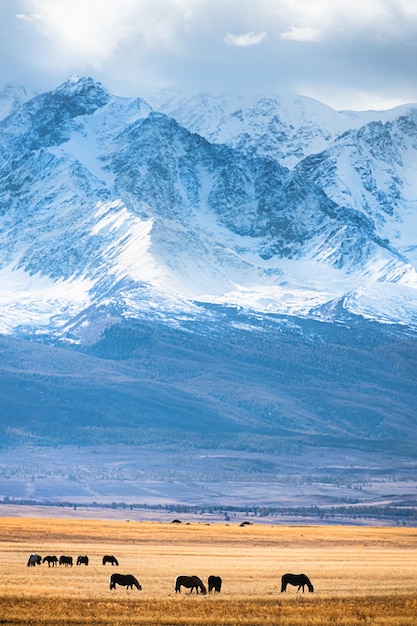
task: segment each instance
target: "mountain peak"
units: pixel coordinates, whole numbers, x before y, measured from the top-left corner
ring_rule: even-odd
[[[189,100],[181,118],[168,105],[152,110],[143,100],[115,97],[90,77],[72,76],[54,90],[31,98],[1,122],[0,181],[0,278],[8,287],[0,317],[7,321],[5,329],[36,325],[37,318],[52,332],[71,325],[71,319],[85,311],[86,320],[97,317],[92,311],[122,310],[124,316],[163,315],[172,310],[198,313],[200,304],[236,306],[263,312],[328,319],[336,309],[331,303],[341,302],[355,314],[412,325],[417,324],[417,229],[413,215],[417,194],[414,178],[416,150],[415,124],[367,118],[363,125],[339,113],[308,99],[271,97],[237,108],[221,99],[199,98]],[[205,119],[220,132],[211,139],[195,130]],[[32,294],[24,311],[15,299],[23,292]],[[290,154],[301,162],[293,170],[286,167]],[[313,148],[324,143],[327,150],[313,152]],[[349,132],[336,134],[335,128]]]
[[[108,90],[104,88],[100,82],[96,82],[92,77],[86,77],[72,76],[50,93],[53,97],[68,98],[75,99],[80,102],[80,106],[83,103],[87,113],[90,113],[92,107],[99,108],[108,102],[110,98],[110,94]]]

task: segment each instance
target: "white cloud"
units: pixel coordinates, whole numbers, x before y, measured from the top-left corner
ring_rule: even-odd
[[[175,48],[179,40],[178,33],[187,28],[187,23],[193,19],[193,7],[199,0],[37,0],[25,0],[26,11],[21,13],[16,17],[27,27],[31,26],[38,34],[43,41],[57,52],[58,56],[88,63],[95,67],[102,65],[122,48],[135,42],[136,50],[163,50]]]
[[[251,32],[246,33],[238,35],[228,34],[224,37],[225,43],[232,46],[243,47],[247,47],[257,45],[267,38],[267,33],[264,31],[259,33]]]
[[[417,99],[414,63],[417,37],[417,0],[333,0],[183,0],[8,0],[0,3],[0,86],[9,81],[21,82],[33,89],[53,88],[72,74],[90,74],[117,94],[140,95],[139,86],[155,85],[194,90],[249,92],[297,90],[315,94],[318,99],[331,101],[331,95],[360,94],[362,104],[369,94],[387,101]],[[236,47],[245,49],[245,55],[236,54]],[[302,42],[315,45],[294,45]]]
[[[313,28],[307,26],[303,27],[297,27],[293,26],[288,30],[282,33],[281,33],[280,37],[285,40],[297,41],[302,42],[318,42],[321,38],[321,32]]]

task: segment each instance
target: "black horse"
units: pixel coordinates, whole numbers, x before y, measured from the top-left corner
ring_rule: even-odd
[[[222,578],[220,576],[210,575],[208,579],[208,591],[209,593],[213,591],[220,593],[221,589],[222,582]]]
[[[35,567],[36,565],[40,565],[42,562],[42,557],[39,555],[35,553],[31,553],[33,554],[30,554],[27,564],[28,567]]]
[[[142,588],[138,580],[134,576],[130,574],[126,575],[116,573],[111,575],[109,580],[110,584],[110,589],[116,589],[116,584],[127,587],[127,589],[133,589],[133,585],[139,590],[143,589]]]
[[[48,563],[48,567],[54,567],[56,566],[58,562],[58,558],[54,555],[49,555],[51,556],[46,556],[44,557],[42,562],[44,563],[46,562]]]
[[[181,575],[176,577],[175,584],[175,592],[181,592],[181,586],[183,586],[190,589],[191,594],[194,588],[197,594],[199,593],[199,589],[202,594],[206,594],[207,592],[206,588],[201,579],[197,576],[189,576]]]
[[[77,566],[83,564],[87,566],[89,563],[89,559],[87,555],[83,556],[78,556],[76,564]]]
[[[72,568],[73,564],[73,558],[72,556],[68,556],[62,555],[59,560],[59,565],[65,565],[65,567],[71,566]]]
[[[112,566],[117,566],[119,565],[118,561],[116,557],[112,555],[104,555],[102,561],[103,565],[105,565],[107,563],[111,563]]]
[[[286,573],[288,574],[283,575],[281,581],[281,592],[285,592],[288,584],[295,586],[298,586],[297,592],[302,588],[303,594],[305,585],[307,585],[309,592],[313,592],[314,588],[309,578],[305,574],[301,574],[295,575],[297,574]]]

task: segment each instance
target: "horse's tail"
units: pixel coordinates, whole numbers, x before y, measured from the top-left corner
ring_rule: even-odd
[[[115,589],[116,586],[113,578],[113,575],[110,575],[109,582],[110,590]]]

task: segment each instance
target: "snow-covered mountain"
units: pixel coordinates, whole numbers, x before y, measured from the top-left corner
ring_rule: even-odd
[[[15,85],[9,82],[0,92],[0,120],[17,111],[22,105],[22,104],[30,99],[32,95],[28,93],[24,87],[20,85]]]
[[[337,111],[319,101],[300,95],[278,94],[266,94],[252,98],[239,96],[216,96],[206,93],[201,93],[189,95],[170,90],[148,91],[142,95],[153,108],[175,119],[189,130],[202,136],[212,143],[224,143],[241,151],[248,155],[273,158],[291,169],[305,157],[323,151],[344,132],[357,129],[373,121],[387,122],[406,114],[410,110],[410,106],[404,105],[385,111]]]
[[[156,95],[148,100],[116,97],[90,78],[76,77],[50,92],[27,99],[25,93],[16,91],[0,125],[0,333],[45,332],[82,340],[97,338],[103,326],[120,317],[154,316],[178,321],[183,316],[207,315],[211,304],[242,307],[251,311],[338,320],[352,312],[374,320],[415,326],[417,322],[417,287],[415,241],[416,188],[413,176],[417,162],[415,125],[416,109],[405,107],[381,114],[338,113],[310,99],[266,97],[246,106],[204,96],[179,101],[178,96]]]
[[[95,469],[87,481],[85,467],[64,470],[69,477],[78,476],[80,484],[61,482],[51,496],[51,445],[60,447],[55,457],[70,457],[76,445],[83,463],[91,448],[90,466],[131,467],[136,477],[129,487],[129,499],[166,502],[214,502],[223,492],[244,501],[275,503],[278,491],[296,505],[301,486],[312,503],[322,502],[322,486],[333,475],[334,491],[325,503],[339,502],[353,491],[340,492],[340,480],[367,485],[374,472],[379,488],[359,497],[390,502],[395,492],[401,502],[415,504],[412,489],[417,437],[414,409],[417,400],[416,371],[417,282],[416,225],[417,108],[410,106],[380,113],[336,112],[311,99],[269,96],[247,103],[205,96],[181,97],[176,94],[140,94],[138,98],[119,98],[91,79],[74,77],[48,93],[30,97],[22,88],[8,86],[0,95],[0,447],[9,447],[14,458],[45,459],[25,473],[27,488],[20,492],[14,467],[4,460],[0,497],[50,498],[120,499],[127,495],[124,470],[98,490]],[[284,467],[293,455],[287,469],[298,489],[287,491]],[[38,476],[46,477],[45,490],[37,491]],[[144,475],[151,479],[149,493],[142,491]],[[138,457],[143,461],[144,474],[135,470]],[[403,482],[392,491],[393,478]],[[319,494],[311,476],[320,481]]]

